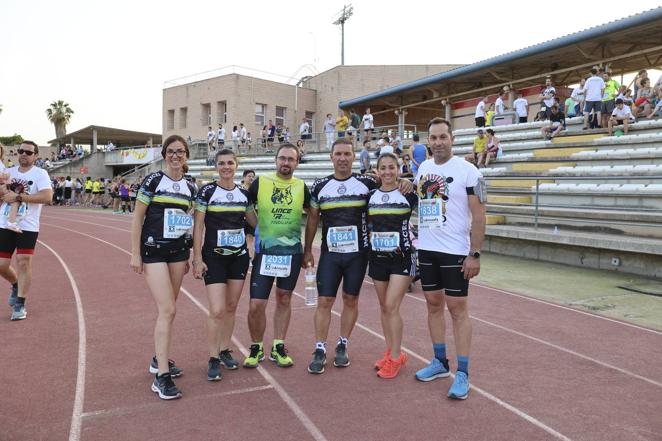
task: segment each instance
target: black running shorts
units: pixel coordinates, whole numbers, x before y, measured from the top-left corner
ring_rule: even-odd
[[[367,266],[368,260],[367,250],[351,253],[322,252],[318,263],[317,274],[317,287],[319,296],[332,297],[336,297],[339,286],[342,278],[343,284],[343,292],[354,296],[358,296],[361,289]]]
[[[173,252],[166,254],[159,253],[155,250],[149,248],[143,245],[141,248],[141,256],[144,264],[161,263],[172,263],[185,261],[189,260],[190,254],[190,248],[183,249]]]
[[[24,254],[33,255],[38,236],[38,232],[28,231],[24,231],[21,233],[17,233],[8,229],[0,228],[0,258],[12,259],[11,258],[15,250],[17,254]]]
[[[283,278],[279,278],[261,275],[260,270],[263,254],[258,252],[253,260],[253,267],[251,273],[250,299],[261,299],[265,300],[269,298],[274,279],[276,279],[276,286],[282,290],[293,291],[297,283],[303,259],[303,254],[296,254],[292,255],[291,269],[289,277]]]
[[[235,280],[245,280],[249,265],[249,256],[248,252],[245,248],[242,255],[223,256],[212,253],[203,253],[203,260],[207,266],[207,271],[204,275],[204,281],[206,285],[221,283],[226,283],[228,279]]]
[[[415,257],[409,251],[403,254],[385,253],[378,253],[371,250],[369,259],[370,263],[368,272],[370,277],[377,281],[381,281],[385,282],[389,280],[391,275],[397,275],[414,277],[416,273],[416,264]]]
[[[445,294],[449,296],[460,297],[468,296],[468,291],[469,281],[465,279],[462,270],[463,263],[466,256],[460,255],[456,255],[418,249],[418,256],[420,271],[421,283],[423,291],[432,291],[445,290]]]

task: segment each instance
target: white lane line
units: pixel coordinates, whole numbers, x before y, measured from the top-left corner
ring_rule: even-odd
[[[316,441],[328,441],[319,429],[278,382],[274,377],[261,367],[256,368],[269,384],[271,384],[277,392],[280,397],[293,412],[302,424],[308,431]],[[130,252],[116,245],[99,238],[67,228],[41,222],[46,225],[76,233],[88,237],[106,244],[130,256]],[[181,290],[189,299],[193,303],[202,311],[207,314],[209,313],[205,306],[200,303],[189,291],[182,287]],[[232,341],[244,355],[248,355],[249,351],[233,336]]]
[[[152,408],[162,408],[162,404],[157,402],[151,402],[134,406],[93,411],[91,412],[85,412],[81,415],[84,420],[93,419],[98,417],[119,416],[129,414],[141,410],[146,410]],[[212,394],[200,395],[193,397],[187,397],[187,401],[196,400],[206,400],[215,398],[250,393],[266,390],[275,389],[271,384],[260,386],[227,391]]]
[[[54,216],[49,215],[45,215],[40,218],[47,218],[57,220],[61,220],[67,222],[75,222],[92,225],[102,227],[106,229],[111,229],[124,232],[131,232],[125,228],[120,228],[112,226],[91,222],[84,221],[73,219]]]
[[[86,330],[84,314],[80,293],[73,276],[66,263],[56,251],[44,242],[38,239],[39,243],[50,251],[61,264],[69,280],[74,294],[76,304],[78,325],[79,331],[77,375],[75,395],[74,403],[69,435],[69,441],[76,441],[80,440],[85,388],[86,364]]]
[[[481,395],[525,420],[560,440],[567,441],[571,441],[570,438],[557,431],[530,415],[510,404],[493,395],[472,383],[470,387]],[[431,361],[403,345],[401,345],[401,349],[415,358],[427,364]],[[381,340],[385,340],[384,336],[357,321],[356,326]],[[293,294],[305,300],[305,297],[293,290]],[[342,315],[333,309],[331,312],[338,317]],[[451,372],[451,375],[454,379],[454,375]]]

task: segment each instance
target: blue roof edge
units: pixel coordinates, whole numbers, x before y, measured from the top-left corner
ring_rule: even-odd
[[[662,6],[651,10],[646,11],[621,19],[541,43],[451,70],[398,85],[364,96],[339,102],[339,108],[345,108],[379,98],[425,86],[441,81],[480,70],[528,56],[536,55],[543,52],[578,43],[582,41],[597,37],[602,34],[620,31],[632,27],[648,23],[662,18]]]

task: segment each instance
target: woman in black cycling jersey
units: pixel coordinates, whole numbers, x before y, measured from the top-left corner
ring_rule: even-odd
[[[150,389],[166,400],[180,398],[182,394],[171,379],[183,373],[168,356],[170,350],[171,332],[176,309],[175,304],[181,285],[184,274],[189,270],[188,263],[192,242],[190,235],[193,219],[189,213],[195,194],[193,186],[184,179],[183,167],[189,156],[189,150],[186,142],[181,136],[173,135],[165,140],[161,153],[165,161],[165,169],[148,175],[144,180],[138,192],[132,226],[132,255],[130,265],[133,270],[140,274],[144,272],[148,286],[157,306],[158,314],[154,332],[156,354],[151,361],[149,371],[157,375]]]

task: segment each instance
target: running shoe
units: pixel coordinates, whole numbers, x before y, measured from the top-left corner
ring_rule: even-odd
[[[407,355],[402,351],[397,359],[390,358],[389,356],[386,362],[383,366],[377,373],[380,378],[389,379],[395,378],[405,364],[408,359]]]
[[[170,375],[174,378],[182,375],[183,374],[183,370],[177,367],[172,359],[168,360],[169,371]],[[154,355],[150,363],[149,372],[152,374],[158,374],[158,363]]]
[[[156,376],[151,386],[151,390],[159,395],[159,398],[166,400],[179,399],[182,395],[181,391],[177,388],[172,379],[171,374],[168,373],[160,375],[156,375]]]
[[[416,372],[416,379],[420,381],[426,381],[424,382],[435,380],[433,379],[448,377],[450,374],[448,367],[448,362],[446,359],[444,364],[439,360],[437,358],[433,358],[429,365],[427,367],[423,368]]]
[[[209,381],[218,381],[222,379],[221,364],[220,358],[210,357],[208,363],[208,372],[207,376]]]
[[[16,300],[18,296],[18,288],[16,284],[16,286],[12,285],[11,291],[8,299],[8,303],[10,307],[13,307],[16,302]]]
[[[222,366],[229,370],[234,370],[238,368],[239,364],[232,356],[232,350],[226,349],[219,353],[219,358]]]
[[[17,303],[13,305],[12,310],[13,308],[12,313],[11,320],[13,321],[22,320],[26,319],[27,315],[27,312],[24,304],[17,304]]]
[[[468,397],[469,389],[469,385],[468,376],[465,372],[457,371],[455,375],[454,381],[448,393],[449,398],[464,400]]]
[[[312,374],[320,374],[324,373],[325,369],[326,359],[326,354],[324,350],[319,348],[314,351],[312,360],[308,367],[308,372]]]
[[[250,347],[250,352],[249,356],[244,359],[243,366],[246,368],[254,368],[258,367],[259,362],[263,361],[265,357],[264,356],[264,351],[262,347],[258,344],[252,344]]]
[[[280,367],[290,367],[294,364],[292,359],[287,353],[284,343],[280,343],[272,347],[269,359],[275,362]]]
[[[351,364],[347,354],[347,345],[341,342],[339,342],[336,347],[335,351],[334,364],[335,367],[347,367]]]
[[[374,367],[376,370],[380,370],[384,365],[390,357],[390,349],[386,349],[383,355],[383,357],[375,362]]]

